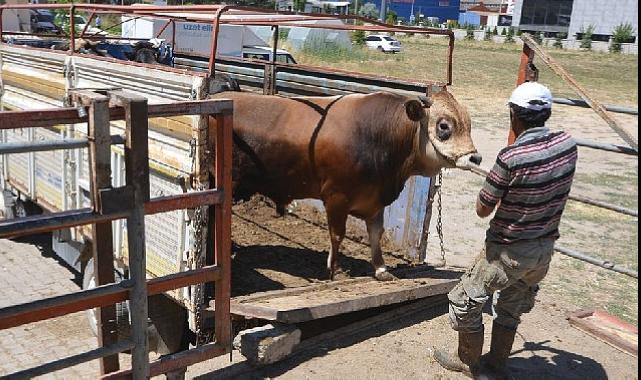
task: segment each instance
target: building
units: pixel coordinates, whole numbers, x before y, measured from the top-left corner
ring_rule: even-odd
[[[437,18],[441,24],[451,20],[458,20],[460,4],[460,0],[385,0],[387,11],[394,11],[397,15],[399,19],[408,22],[412,19],[419,21],[423,19],[431,18],[435,21]],[[374,3],[380,11],[381,5],[381,0],[363,0],[358,4]]]
[[[506,27],[512,25],[512,13],[514,4],[514,0],[487,0],[483,1],[471,0],[462,0],[458,23],[462,25],[484,26],[489,27],[501,26]]]
[[[634,37],[636,42],[638,31],[638,4],[636,0],[518,0],[514,6],[513,25],[522,31],[531,32],[542,32],[548,36],[552,36],[561,33],[567,34],[568,39],[580,39],[584,29],[591,25],[594,27],[592,41],[608,41],[617,26],[624,23],[630,23],[634,28]]]

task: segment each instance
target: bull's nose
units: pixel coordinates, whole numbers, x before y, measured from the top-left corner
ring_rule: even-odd
[[[480,164],[482,160],[482,156],[480,154],[474,153],[476,154],[472,154],[469,159],[470,161],[471,162],[476,165],[480,165]]]

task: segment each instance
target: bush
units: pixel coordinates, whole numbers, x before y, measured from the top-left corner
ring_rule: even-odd
[[[534,33],[533,32],[532,37],[537,44],[542,45],[543,38],[542,37],[542,33]]]
[[[506,36],[507,34],[507,29],[505,28],[503,28],[501,32],[502,37],[503,36]]]
[[[379,11],[377,7],[374,3],[369,2],[358,8],[359,9],[358,14],[361,16],[372,19],[377,19],[379,15]]]
[[[465,40],[474,40],[475,38],[474,34],[474,30],[473,26],[468,26],[466,33]]]
[[[498,30],[496,25],[492,31],[492,35],[496,36],[497,34],[498,36]]]
[[[561,41],[567,37],[568,36],[564,33],[557,33],[553,47],[560,49],[563,49],[563,41]]]
[[[621,44],[628,42],[633,41],[634,29],[631,23],[623,23],[614,28],[612,38],[612,42],[609,48],[610,52],[616,53],[620,53],[622,49]]]
[[[356,30],[352,32],[351,36],[351,40],[354,45],[360,46],[364,46],[365,44],[366,35],[365,31],[361,30]]]
[[[580,32],[582,36],[581,39],[580,48],[583,49],[587,50],[591,50],[592,37],[595,27],[595,26],[591,24],[586,27],[588,28],[581,27]]]
[[[492,33],[491,29],[488,27],[484,34],[484,41],[491,41]]]
[[[514,37],[514,30],[510,27],[507,32],[506,37],[504,42],[507,43],[511,43],[515,42]]]

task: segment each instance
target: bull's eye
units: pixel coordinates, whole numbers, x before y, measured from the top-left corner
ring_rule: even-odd
[[[443,119],[437,122],[437,136],[439,140],[444,141],[450,138],[452,133],[452,128],[449,122]]]

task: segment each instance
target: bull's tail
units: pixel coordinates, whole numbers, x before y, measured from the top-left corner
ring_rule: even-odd
[[[210,80],[209,87],[209,95],[213,95],[221,92],[232,91],[239,92],[241,91],[240,86],[235,78],[229,75],[217,73],[215,74],[213,79]]]

